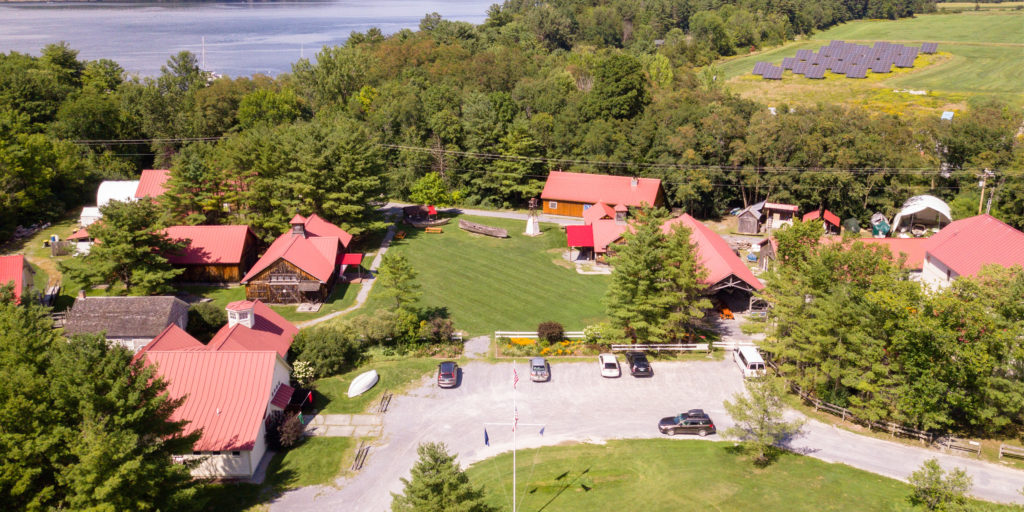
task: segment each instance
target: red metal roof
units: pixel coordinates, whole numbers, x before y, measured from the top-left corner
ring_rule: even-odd
[[[614,220],[600,220],[592,224],[594,248],[595,253],[606,253],[610,245],[618,241],[629,228],[627,224],[619,224]]]
[[[360,253],[345,253],[342,258],[341,264],[346,265],[359,265],[362,263],[364,254]]]
[[[178,265],[231,264],[239,264],[242,260],[247,238],[251,232],[248,226],[242,225],[210,225],[208,226],[173,226],[166,228],[165,233],[171,240],[190,240],[188,246],[179,254],[168,255],[167,258],[170,263]]]
[[[213,351],[234,350],[262,351],[269,350],[274,351],[285,358],[295,335],[299,331],[296,327],[265,304],[258,300],[252,302],[255,318],[253,328],[238,324],[231,326],[225,325],[219,330],[207,345],[208,349]]]
[[[604,218],[615,219],[615,209],[603,202],[599,202],[584,210],[583,216],[584,224],[592,224],[595,222]]]
[[[765,202],[763,208],[766,209],[770,209],[788,211],[796,212],[798,210],[798,206],[789,204],[773,203]]]
[[[206,350],[207,346],[202,343],[172,322],[161,333],[154,338],[141,349],[136,357],[150,351]]]
[[[166,183],[170,176],[170,170],[162,169],[160,170],[148,169],[143,170],[135,194],[135,198],[151,197],[155,198],[166,192]]]
[[[660,180],[649,178],[637,178],[637,184],[633,186],[631,177],[551,171],[541,195],[543,200],[561,200],[595,204],[599,202],[616,205],[639,206],[644,203],[655,205],[660,188]]]
[[[581,226],[572,225],[566,226],[567,242],[568,247],[593,247],[594,245],[593,227],[588,225]]]
[[[23,290],[26,283],[23,282],[24,269],[27,264],[23,255],[18,254],[16,255],[0,256],[0,287],[13,282],[13,291],[15,301],[20,303]]]
[[[756,290],[764,289],[763,285],[722,237],[702,223],[686,213],[662,224],[662,231],[666,234],[670,234],[673,225],[681,224],[689,228],[691,232],[691,242],[697,246],[697,254],[698,262],[708,271],[704,281],[711,286],[732,275],[745,282]]]
[[[84,228],[80,228],[71,235],[67,237],[67,240],[77,240],[90,238],[88,232],[87,227],[82,227]]]
[[[288,385],[283,383],[279,385],[271,401],[271,404],[285,410],[289,404],[294,393],[295,389]]]
[[[242,352],[230,351],[213,352],[207,351],[150,351],[144,355],[147,364],[155,365],[157,374],[168,383],[167,393],[173,398],[186,397],[184,403],[172,414],[171,421],[188,420],[184,430],[185,435],[201,429],[201,436],[192,449],[199,451],[220,451],[251,450],[255,445],[268,405],[274,383],[274,369],[280,357],[273,351]]]
[[[314,214],[305,220],[305,231],[308,237],[334,237],[338,239],[344,249],[350,245],[353,236],[339,227]]]
[[[975,275],[983,265],[998,264],[1007,267],[1015,265],[1024,265],[1024,234],[990,215],[981,215],[955,221],[943,228],[940,232],[928,239],[926,250],[927,254],[940,261],[959,275]]]
[[[277,238],[241,281],[244,284],[280,259],[286,260],[312,275],[322,282],[327,282],[334,271],[339,244],[338,238],[308,238],[287,232]],[[329,257],[325,256],[324,251],[331,253]],[[313,240],[320,240],[315,244]]]
[[[227,310],[236,311],[246,310],[255,308],[255,301],[241,300],[229,303],[226,307]]]
[[[306,220],[306,218],[299,214],[296,214],[289,222],[289,224],[305,224]]]
[[[927,245],[931,240],[927,238],[861,238],[856,240],[866,244],[873,244],[887,247],[890,251],[894,260],[898,260],[901,254],[906,254],[906,259],[904,263],[904,268],[912,270],[918,270],[922,269]]]
[[[826,209],[824,212],[824,221],[831,224],[835,226],[839,226],[841,220],[835,214],[830,211]],[[815,210],[810,212],[809,212],[802,217],[802,221],[806,222],[812,220],[820,218],[821,216],[820,210]]]

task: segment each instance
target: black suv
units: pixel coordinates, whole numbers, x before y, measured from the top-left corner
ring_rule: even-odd
[[[640,352],[627,352],[625,355],[630,373],[635,377],[644,376],[653,377],[653,371],[645,355]]]
[[[703,437],[709,434],[716,434],[716,429],[714,424],[709,416],[700,409],[694,409],[672,417],[663,418],[659,421],[658,428],[661,433],[670,435],[683,434],[696,434]]]
[[[456,386],[458,381],[458,367],[457,363],[450,361],[439,363],[437,381],[440,388],[452,388]]]

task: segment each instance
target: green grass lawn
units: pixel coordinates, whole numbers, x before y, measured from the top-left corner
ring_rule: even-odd
[[[314,397],[314,407],[324,414],[348,414],[365,412],[371,405],[375,405],[385,390],[400,392],[425,375],[435,370],[439,361],[431,358],[406,358],[389,360],[374,360],[356,369],[343,374],[318,380]],[[348,398],[347,393],[351,381],[360,374],[371,369],[376,370],[380,377],[379,382],[370,390],[356,397]]]
[[[498,239],[469,233],[457,228],[457,218],[445,226],[442,234],[426,234],[421,230],[402,225],[400,229],[407,233],[405,240],[395,240],[389,250],[406,256],[418,274],[417,282],[421,285],[422,296],[418,306],[446,308],[456,327],[472,335],[488,334],[496,330],[533,331],[541,321],[556,321],[562,323],[566,330],[580,330],[587,325],[606,319],[601,300],[610,281],[609,275],[580,275],[560,257],[566,246],[565,234],[557,225],[541,224],[542,236],[524,237],[525,221],[465,216],[467,220],[508,229],[509,239]],[[365,315],[386,306],[375,287],[363,309]]]
[[[1008,2],[992,3],[958,2],[946,2],[938,3],[937,7],[939,11],[954,10],[958,10],[971,11],[977,8],[980,10],[1018,10],[1024,8],[1024,2],[1016,1],[1006,1]]]
[[[863,20],[846,23],[814,35],[808,40],[794,42],[753,54],[723,60],[715,64],[730,88],[742,96],[773,105],[785,103],[811,105],[819,103],[860,105],[874,110],[895,113],[922,113],[931,115],[940,111],[963,109],[973,97],[998,98],[1017,106],[1024,105],[1024,65],[1024,11],[924,15],[900,20]],[[832,40],[844,40],[864,44],[882,40],[914,46],[925,41],[939,42],[939,55],[918,57],[914,68],[899,70],[889,74],[868,74],[868,78],[856,80],[829,74],[825,80],[811,80],[787,72],[781,81],[766,81],[750,73],[757,60],[779,64],[784,57],[791,57],[800,49],[816,49]],[[895,92],[894,90],[927,90],[924,96]]]
[[[745,455],[733,448],[733,443],[659,439],[610,441],[605,445],[579,445],[546,447],[519,451],[517,461],[520,510],[588,511],[607,510],[826,511],[913,510],[907,500],[912,488],[907,484],[840,464],[831,464],[813,458],[786,453],[766,468],[756,468]],[[473,464],[467,471],[474,485],[485,485],[490,503],[504,510],[510,509],[511,491],[511,453]],[[992,506],[994,510],[1012,510],[1008,507]]]
[[[353,458],[357,440],[352,438],[334,437],[313,437],[307,439],[300,445],[283,454],[277,454],[268,466],[266,479],[263,485],[240,483],[219,483],[205,486],[200,493],[198,500],[204,502],[203,510],[215,510],[221,512],[247,511],[252,512],[266,510],[264,503],[285,490],[306,486],[331,484],[344,470]]]
[[[333,312],[342,310],[354,304],[360,285],[350,285],[346,283],[340,283],[335,285],[327,301],[317,313],[297,313],[295,305],[272,305],[271,308],[287,320],[295,324],[301,323]],[[240,285],[229,287],[187,285],[178,287],[178,290],[211,299],[214,304],[222,308],[231,302],[245,299],[245,287]]]

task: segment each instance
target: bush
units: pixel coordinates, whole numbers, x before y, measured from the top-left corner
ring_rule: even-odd
[[[340,373],[357,365],[363,354],[363,344],[359,341],[355,330],[344,324],[340,327],[318,327],[301,330],[295,337],[292,348],[298,355],[297,359],[310,363],[313,367],[318,378]]]
[[[539,324],[537,330],[538,338],[550,342],[560,342],[564,337],[564,331],[563,327],[559,322],[547,321]]]
[[[948,474],[943,470],[936,459],[932,458],[926,461],[919,470],[911,474],[907,481],[915,488],[909,500],[916,505],[921,505],[927,510],[963,510],[966,503],[965,493],[971,489],[973,479],[960,468],[956,468]]]
[[[292,378],[294,382],[298,383],[300,387],[307,387],[314,381],[316,374],[313,365],[306,361],[298,360],[293,364],[292,373]]]
[[[609,346],[617,341],[621,336],[622,333],[606,322],[586,326],[583,331],[585,339],[588,344]]]
[[[289,415],[278,428],[280,446],[285,448],[289,448],[297,444],[302,438],[304,434],[304,426],[297,415]]]
[[[428,320],[423,320],[420,324],[419,337],[430,341],[441,342],[447,342],[451,340],[451,336],[454,331],[453,323],[450,319],[441,317],[434,317]]]
[[[186,331],[198,340],[204,343],[208,343],[216,333],[227,321],[226,311],[220,307],[211,302],[200,302],[192,305],[189,310]]]
[[[265,442],[268,450],[279,451],[283,450],[281,439],[280,430],[286,419],[283,411],[273,411],[265,421]]]

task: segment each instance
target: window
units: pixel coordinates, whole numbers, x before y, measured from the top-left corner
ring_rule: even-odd
[[[193,450],[192,455],[197,456],[202,455],[202,452],[200,451],[194,451]]]
[[[583,207],[583,211],[586,211],[594,205],[586,204],[584,204]]]
[[[549,201],[548,207],[550,208],[548,209],[556,209],[558,208],[558,204],[557,201]]]
[[[220,455],[221,452],[219,451],[213,451],[209,453],[211,453],[211,455]]]
[[[241,452],[239,451],[233,451],[231,452],[232,456],[236,456],[236,457],[241,455]]]

